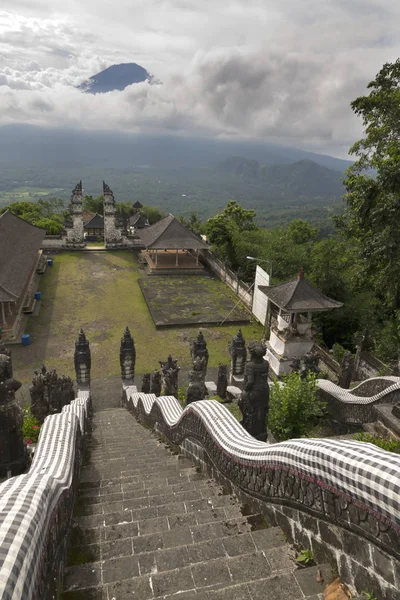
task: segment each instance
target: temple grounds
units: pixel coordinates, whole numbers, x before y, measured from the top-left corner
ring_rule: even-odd
[[[198,325],[187,325],[157,331],[148,309],[138,282],[141,275],[134,256],[129,251],[107,252],[62,252],[54,256],[54,266],[48,269],[41,279],[40,289],[42,297],[39,315],[29,319],[26,331],[31,334],[31,345],[25,347],[18,345],[12,346],[14,370],[16,378],[26,383],[32,379],[33,371],[45,363],[48,368],[56,368],[58,373],[74,377],[73,357],[75,340],[81,326],[91,343],[92,356],[92,378],[105,379],[120,375],[119,358],[119,344],[124,329],[128,324],[133,334],[137,351],[136,374],[141,374],[159,367],[158,359],[165,360],[170,352],[184,370],[190,368],[190,343],[197,333]],[[209,367],[217,367],[220,362],[229,363],[228,344],[238,328],[238,324],[225,326],[201,326],[207,341],[210,354]],[[256,321],[241,327],[246,340],[262,338],[262,328]],[[215,281],[216,290],[227,293],[223,282]],[[203,300],[199,297],[198,302],[201,311]],[[177,303],[171,310],[177,310]],[[179,288],[174,290],[179,296]]]
[[[192,325],[218,325],[224,321],[228,324],[235,323],[242,324],[250,322],[250,315],[241,305],[237,306],[237,298],[218,279],[205,274],[206,275],[172,276],[153,276],[139,279],[138,282],[141,288],[150,313],[157,328]]]

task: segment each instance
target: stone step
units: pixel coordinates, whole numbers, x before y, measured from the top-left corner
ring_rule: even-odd
[[[164,598],[208,600],[317,600],[322,590],[316,579],[315,569],[299,569],[279,527],[270,528],[262,516],[252,514],[221,486],[196,469],[186,457],[174,453],[123,409],[114,408],[95,413],[91,440],[87,448],[85,465],[82,470],[73,530],[70,541],[63,596],[64,600],[124,600],[132,597],[138,600],[152,600]]]
[[[302,599],[315,600],[323,597],[324,583],[330,581],[332,574],[329,565],[322,565],[318,568],[324,582],[317,581],[317,567],[312,567],[299,569],[292,563],[287,565],[286,569],[275,568],[277,562],[272,553],[258,552],[207,559],[202,561],[192,560],[188,549],[180,548],[140,556],[136,558],[132,556],[114,559],[78,568],[71,568],[66,571],[64,600],[75,600],[82,598],[113,598],[120,600],[134,597],[138,600],[152,600],[158,598],[190,598],[194,595],[205,600],[235,600],[298,600]]]

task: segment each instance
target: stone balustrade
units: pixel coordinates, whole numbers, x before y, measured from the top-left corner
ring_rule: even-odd
[[[332,418],[342,423],[349,424],[361,424],[376,421],[377,417],[375,406],[381,404],[397,404],[400,400],[400,377],[387,376],[383,377],[371,378],[362,382],[356,387],[350,390],[342,388],[328,380],[319,379],[317,382],[320,397],[327,403],[327,408],[328,412]]]
[[[46,418],[41,430],[34,458],[28,473],[7,480],[0,485],[0,600],[49,600],[57,597],[62,578],[68,538],[79,480],[80,467],[82,462],[84,439],[88,428],[91,411],[91,400],[89,391],[81,391],[71,404],[64,407],[62,413],[51,415]]]
[[[246,502],[255,503],[258,509],[266,515],[271,523],[280,525],[290,541],[312,549],[317,559],[334,561],[345,581],[360,590],[365,589],[380,589],[382,600],[397,598],[400,585],[400,456],[381,450],[375,446],[361,442],[320,439],[298,439],[271,445],[256,440],[248,434],[223,405],[215,401],[194,402],[183,410],[175,397],[157,397],[152,394],[135,393],[134,387],[124,387],[123,392],[123,404],[142,422],[158,431],[166,440],[192,458],[215,478],[220,480]]]

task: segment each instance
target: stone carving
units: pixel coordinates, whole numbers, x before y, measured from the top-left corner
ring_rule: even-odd
[[[104,197],[107,197],[107,200],[110,202],[115,202],[114,195],[111,189],[103,180],[103,193]]]
[[[120,351],[120,356],[121,376],[123,380],[133,383],[134,379],[134,375],[136,358],[136,352],[133,338],[128,327],[126,327],[124,334],[121,340]]]
[[[173,395],[177,396],[178,392],[178,374],[180,369],[177,365],[177,360],[173,360],[170,354],[166,362],[158,361],[161,367],[162,379],[162,386],[161,391],[162,395]]]
[[[27,459],[26,448],[23,439],[22,429],[23,421],[23,413],[15,399],[15,392],[20,388],[22,384],[13,378],[13,373],[11,357],[11,352],[2,345],[0,345],[0,477],[6,477],[9,472],[13,475],[17,475],[23,472],[27,463]]]
[[[79,386],[86,386],[90,387],[91,356],[89,343],[82,329],[81,329],[77,340],[75,344],[75,349],[74,360],[76,375],[76,379]]]
[[[31,398],[31,412],[42,424],[48,414],[60,413],[63,407],[71,402],[75,397],[73,386],[73,382],[70,377],[66,376],[59,377],[55,370],[47,371],[46,365],[42,365],[41,373],[35,370],[31,388],[29,389]]]
[[[315,353],[309,351],[304,355],[303,360],[303,365],[301,370],[301,374],[304,379],[308,373],[313,373],[317,375],[320,373],[319,364],[319,356]]]
[[[193,362],[197,358],[195,357],[205,358],[205,370],[207,369],[209,354],[204,336],[201,330],[200,330],[197,336],[193,341],[191,345],[191,357]]]
[[[154,393],[157,397],[161,395],[162,382],[162,378],[161,374],[159,370],[154,370],[152,374],[151,373],[151,378],[150,393]]]
[[[226,398],[226,394],[228,382],[227,373],[227,365],[223,364],[219,365],[217,380],[217,394],[220,398],[224,399]]]
[[[340,373],[338,383],[339,386],[345,389],[349,389],[351,383],[354,364],[354,358],[351,352],[346,351],[343,356],[341,363],[340,369]]]
[[[66,244],[72,246],[77,245],[82,246],[84,242],[83,208],[82,193],[83,192],[82,181],[80,181],[72,191],[71,199],[68,208],[69,213],[64,222],[64,226],[66,230]]]
[[[205,386],[206,368],[206,358],[204,355],[203,357],[197,356],[193,362],[193,367],[189,374],[189,383],[186,400],[186,404],[199,400],[203,400],[205,396],[206,390]]]
[[[299,373],[301,370],[301,362],[300,358],[296,357],[294,357],[291,364],[290,365],[292,372]]]
[[[269,399],[269,388],[268,381],[269,363],[264,359],[265,349],[261,343],[256,341],[251,341],[248,346],[250,358],[245,367],[244,390],[240,396],[238,404],[243,416],[241,423],[246,430],[254,437],[262,441],[266,441],[267,437],[267,422]]]
[[[144,373],[142,379],[141,392],[142,392],[146,394],[150,393],[150,373]]]
[[[245,340],[242,333],[241,329],[239,329],[237,334],[233,338],[231,344],[230,342],[229,350],[231,357],[231,368],[230,377],[231,383],[233,378],[242,378],[243,374],[244,374],[247,355]]]

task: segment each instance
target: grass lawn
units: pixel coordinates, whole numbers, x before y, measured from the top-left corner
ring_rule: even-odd
[[[196,336],[198,327],[189,326],[157,331],[148,310],[137,281],[140,275],[135,259],[129,251],[103,252],[80,252],[62,253],[54,256],[54,266],[49,268],[41,278],[40,288],[42,299],[39,317],[30,317],[27,330],[31,337],[31,346],[12,346],[14,370],[14,376],[24,382],[31,381],[34,371],[44,363],[49,368],[56,368],[58,373],[75,377],[73,364],[74,344],[81,326],[84,330],[92,347],[92,378],[104,378],[120,375],[119,358],[120,339],[126,326],[130,327],[134,338],[137,352],[136,373],[140,374],[158,368],[158,359],[165,360],[170,352],[182,368],[190,367],[190,342]],[[210,351],[209,367],[217,366],[221,362],[229,363],[228,344],[239,327],[238,326],[202,327]],[[262,327],[256,322],[241,327],[247,341],[262,338]]]

